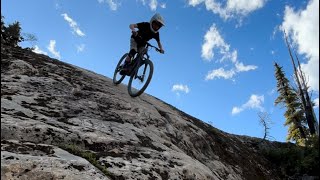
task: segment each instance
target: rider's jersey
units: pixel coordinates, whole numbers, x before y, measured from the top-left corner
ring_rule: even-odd
[[[134,37],[133,34],[131,37],[137,42],[138,46],[143,46],[147,43],[146,42],[153,38],[158,42],[160,41],[159,32],[155,33],[151,31],[150,27],[150,23],[148,22],[140,22],[142,23],[137,23],[138,32],[138,36]]]

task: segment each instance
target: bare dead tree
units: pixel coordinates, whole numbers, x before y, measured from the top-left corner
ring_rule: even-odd
[[[270,128],[269,125],[271,124],[271,120],[269,114],[267,112],[263,111],[264,112],[259,112],[258,115],[260,124],[263,126],[264,134],[264,135],[261,141],[256,144],[259,144],[266,140],[270,137],[269,132]]]
[[[316,116],[313,108],[314,104],[311,99],[311,95],[309,95],[309,90],[308,92],[309,87],[308,85],[308,81],[305,74],[302,70],[301,66],[300,61],[296,53],[295,52],[295,56],[298,63],[298,71],[299,77],[302,82],[303,93],[304,93],[306,100],[306,108],[310,111],[311,111],[314,121],[314,125],[315,129],[316,129],[315,134],[319,136],[319,124],[318,124]]]
[[[265,112],[262,112],[258,113],[258,114],[260,121],[260,123],[263,125],[264,129],[264,135],[263,139],[265,140],[267,137],[269,133],[269,129],[270,129],[268,125],[269,118],[267,113]]]
[[[310,107],[311,106],[307,104],[306,95],[304,92],[305,92],[306,90],[308,95],[308,91],[303,87],[307,87],[307,85],[303,86],[302,79],[306,80],[305,79],[305,77],[301,78],[300,79],[301,74],[297,68],[296,65],[294,58],[293,58],[290,46],[288,42],[287,36],[284,30],[285,39],[286,43],[294,70],[295,79],[298,87],[299,96],[301,100],[302,105],[306,118],[310,133],[312,134],[310,135],[316,134],[316,129],[315,124],[316,120],[314,118],[313,113],[314,115],[312,106]],[[309,95],[308,97],[310,98]],[[306,82],[305,80],[304,82]]]

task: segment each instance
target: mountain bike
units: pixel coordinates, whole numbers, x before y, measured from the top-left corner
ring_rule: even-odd
[[[154,67],[152,62],[148,53],[149,48],[155,48],[156,51],[160,53],[160,49],[154,46],[147,42],[146,41],[146,46],[139,49],[137,54],[132,62],[129,66],[129,70],[128,72],[124,74],[120,74],[120,73],[123,69],[125,60],[128,54],[129,53],[125,53],[120,59],[115,69],[113,79],[113,83],[116,85],[121,83],[126,76],[130,76],[130,77],[128,85],[128,92],[131,97],[136,97],[142,94],[145,90],[149,84],[152,78]]]

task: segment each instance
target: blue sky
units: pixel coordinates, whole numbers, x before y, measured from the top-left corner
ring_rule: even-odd
[[[263,137],[263,128],[259,123],[258,113],[262,111],[268,113],[271,121],[270,126],[270,140],[285,141],[287,129],[283,124],[285,120],[283,116],[285,109],[274,105],[274,101],[278,95],[276,91],[276,81],[274,77],[274,62],[279,63],[283,68],[287,76],[293,83],[293,70],[288,52],[283,38],[282,29],[285,29],[302,63],[303,69],[308,77],[312,92],[312,99],[318,104],[314,111],[319,115],[319,0],[302,1],[288,0],[258,0],[254,1],[238,0],[127,0],[49,0],[45,1],[33,0],[24,1],[12,0],[2,0],[1,5],[1,11],[6,23],[20,22],[23,33],[30,33],[35,35],[39,41],[21,43],[23,47],[35,47],[35,51],[81,67],[112,78],[115,66],[122,55],[129,50],[129,40],[131,33],[128,24],[148,21],[157,11],[164,17],[166,25],[160,31],[160,38],[166,54],[160,54],[152,50],[150,54],[155,66],[154,76],[146,92],[166,102],[191,115],[211,124],[215,127],[229,133],[259,137]],[[156,41],[150,40],[152,44],[156,45]]]

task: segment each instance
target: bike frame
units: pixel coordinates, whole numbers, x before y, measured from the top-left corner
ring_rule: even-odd
[[[144,80],[144,76],[146,71],[146,66],[144,69],[142,77],[138,76],[137,75],[138,70],[143,63],[143,61],[149,60],[150,57],[148,53],[149,47],[153,47],[154,48],[158,51],[161,51],[158,48],[148,43],[147,42],[146,46],[141,48],[138,53],[135,59],[135,63],[132,71],[130,76],[134,76],[135,80],[137,78],[142,81]]]
[[[133,64],[129,66],[131,72],[121,73],[121,70],[123,70],[123,63],[128,54],[129,53],[125,53],[120,59],[115,70],[113,78],[113,82],[115,85],[120,84],[125,77],[125,76],[129,76],[128,91],[131,97],[136,97],[142,94],[149,84],[151,80],[153,72],[154,67],[152,61],[148,58],[150,58],[149,53],[148,55],[149,48],[155,48],[155,50],[161,53],[160,49],[146,42],[146,46],[139,48],[138,52],[135,57],[134,60]],[[118,80],[117,76],[119,72],[121,76]],[[147,71],[149,68],[151,72],[147,73]],[[137,82],[137,84],[135,83],[133,82]]]

